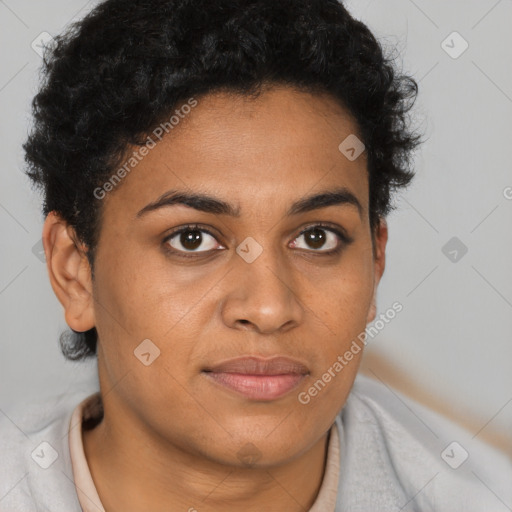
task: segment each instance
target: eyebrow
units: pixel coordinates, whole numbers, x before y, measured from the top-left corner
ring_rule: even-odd
[[[214,214],[226,215],[237,218],[240,217],[240,207],[236,206],[218,198],[204,194],[198,193],[193,193],[177,190],[169,190],[157,199],[144,207],[137,213],[136,218],[140,218],[148,213],[159,209],[165,207],[176,205],[184,205],[203,212]],[[303,198],[292,204],[285,216],[291,216],[304,213],[318,209],[336,205],[350,206],[356,208],[361,218],[363,213],[363,207],[357,198],[346,186],[332,190],[327,190],[320,193]]]

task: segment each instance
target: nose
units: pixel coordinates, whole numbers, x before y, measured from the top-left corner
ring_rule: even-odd
[[[228,274],[229,278],[228,288],[222,304],[222,315],[224,323],[231,328],[253,330],[262,334],[270,334],[280,331],[286,331],[300,324],[303,318],[304,310],[297,292],[294,288],[293,273],[277,250],[264,249],[257,259],[250,264],[237,254],[234,255],[233,270]]]

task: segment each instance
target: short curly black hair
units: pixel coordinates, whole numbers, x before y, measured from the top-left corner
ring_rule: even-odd
[[[95,7],[84,19],[71,25],[44,54],[41,89],[32,101],[34,125],[24,145],[27,175],[44,193],[43,214],[56,211],[75,231],[86,252],[94,277],[94,253],[101,225],[101,201],[93,194],[96,188],[107,181],[129,150],[146,143],[148,134],[184,100],[222,90],[250,96],[257,95],[265,85],[284,85],[313,93],[329,93],[356,119],[365,145],[369,180],[369,211],[371,231],[392,209],[390,191],[409,185],[413,177],[411,152],[421,143],[421,135],[411,130],[409,113],[418,93],[417,81],[398,70],[366,25],[352,17],[338,0],[106,0]],[[62,352],[68,360],[82,360],[96,355],[98,333],[94,328],[84,333],[66,331],[60,338]]]

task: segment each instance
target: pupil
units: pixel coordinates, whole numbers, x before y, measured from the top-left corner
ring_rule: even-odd
[[[193,250],[197,249],[200,245],[202,240],[202,234],[197,230],[189,230],[181,234],[180,241],[184,247],[188,249]]]
[[[305,234],[310,236],[306,236],[307,243],[314,248],[321,248],[324,243],[326,239],[324,230],[317,228],[315,228],[309,231]]]

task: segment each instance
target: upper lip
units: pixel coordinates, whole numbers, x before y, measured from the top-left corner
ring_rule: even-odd
[[[244,356],[227,360],[213,366],[204,369],[203,371],[219,373],[234,373],[252,375],[273,375],[296,374],[305,375],[309,373],[308,368],[299,361],[289,357],[281,356],[277,356],[269,358],[265,358],[254,356]]]

